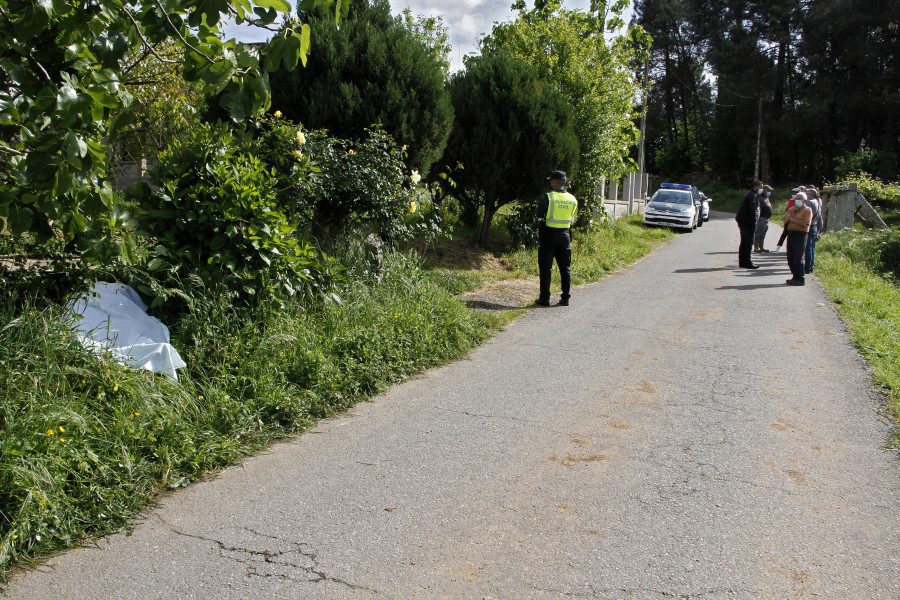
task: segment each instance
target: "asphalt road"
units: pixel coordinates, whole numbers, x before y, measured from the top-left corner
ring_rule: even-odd
[[[784,253],[759,256],[759,271],[737,270],[737,229],[729,215],[714,213],[713,220],[695,233],[683,234],[624,272],[574,290],[571,306],[534,309],[465,359],[428,372],[272,451],[165,498],[133,531],[57,557],[35,571],[15,576],[4,595],[10,600],[93,599],[549,599],[900,599],[900,459],[887,447],[893,428],[879,412],[882,404],[842,324],[814,278],[803,288],[788,287]]]

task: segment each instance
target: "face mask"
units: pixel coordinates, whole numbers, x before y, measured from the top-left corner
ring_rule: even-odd
[[[757,193],[760,195],[763,195],[764,194],[764,190],[763,189],[759,189]]]
[[[797,199],[796,199],[794,203],[794,207],[799,209],[802,208],[803,208],[804,204],[803,200]]]

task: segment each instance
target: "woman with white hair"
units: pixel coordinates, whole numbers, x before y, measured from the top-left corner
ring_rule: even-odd
[[[807,196],[805,192],[797,192],[794,198],[793,206],[788,208],[783,218],[787,235],[787,261],[793,277],[785,282],[789,285],[800,286],[805,285],[804,262],[804,255],[806,248],[807,237],[813,216],[813,210],[806,204]]]

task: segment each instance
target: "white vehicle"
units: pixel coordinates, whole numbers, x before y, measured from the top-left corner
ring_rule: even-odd
[[[707,196],[702,192],[698,192],[702,203],[702,214],[701,212],[702,221],[708,222],[710,217],[710,208],[709,204],[711,203],[712,199]]]
[[[644,210],[643,224],[654,226],[662,226],[683,229],[690,233],[699,225],[700,213],[694,201],[690,185],[663,183],[660,188],[650,199]]]

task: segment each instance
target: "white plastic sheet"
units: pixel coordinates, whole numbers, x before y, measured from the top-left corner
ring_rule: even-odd
[[[121,284],[97,282],[91,293],[71,301],[67,307],[69,312],[76,316],[76,331],[82,343],[98,352],[110,351],[120,362],[139,368],[166,374],[173,379],[177,379],[176,369],[187,366],[171,343],[169,330],[160,320],[147,314],[147,307],[134,289]]]

